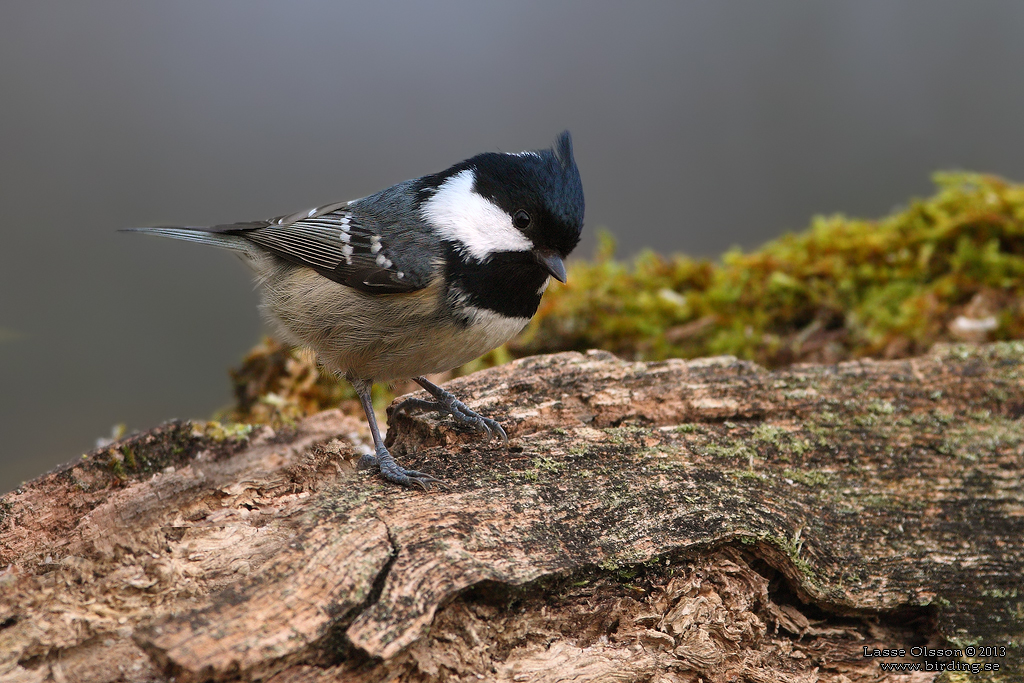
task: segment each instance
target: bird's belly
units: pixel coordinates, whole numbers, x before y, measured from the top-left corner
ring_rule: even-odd
[[[324,366],[340,375],[351,375],[363,380],[384,382],[443,372],[464,364],[507,342],[524,328],[530,319],[505,317],[484,309],[468,308],[468,324],[457,322],[439,308],[441,283],[410,294],[368,295],[331,281],[305,269],[297,269],[276,281],[264,283],[264,294],[261,309],[266,319],[279,335],[294,344],[311,348]]]
[[[361,378],[377,381],[391,381],[429,374],[441,373],[471,361],[509,341],[525,327],[529,319],[503,317],[492,314],[478,317],[468,327],[450,322],[436,326],[405,330],[391,339],[382,341],[373,352],[364,357],[359,367],[352,367],[351,371]]]

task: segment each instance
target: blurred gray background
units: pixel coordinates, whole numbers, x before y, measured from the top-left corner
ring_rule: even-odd
[[[172,417],[205,417],[231,401],[227,371],[261,335],[252,286],[242,263],[218,250],[114,232],[121,227],[160,224],[205,224],[264,218],[330,201],[354,198],[488,150],[512,151],[547,146],[562,128],[572,129],[587,196],[587,237],[577,254],[590,255],[596,227],[618,234],[623,257],[644,247],[714,256],[734,244],[749,248],[788,230],[801,229],[816,212],[882,215],[912,196],[931,193],[930,174],[937,169],[968,168],[1024,180],[1021,128],[1024,123],[1024,3],[923,0],[809,3],[775,1],[628,3],[587,0],[499,3],[174,1],[68,2],[6,0],[0,11],[0,493],[88,450],[119,421],[140,430]]]

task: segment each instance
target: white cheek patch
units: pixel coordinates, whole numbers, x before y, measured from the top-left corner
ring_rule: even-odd
[[[482,261],[497,252],[528,251],[534,247],[527,237],[513,226],[511,216],[489,200],[473,190],[475,176],[472,170],[466,169],[443,182],[434,195],[424,203],[421,209],[423,216],[435,226],[442,238],[456,242],[473,258]]]

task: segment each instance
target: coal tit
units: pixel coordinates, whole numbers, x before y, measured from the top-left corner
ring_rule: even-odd
[[[441,172],[406,181],[361,199],[337,202],[270,220],[205,227],[150,227],[130,230],[226,248],[237,252],[253,270],[261,292],[260,312],[281,339],[313,350],[322,365],[350,381],[359,396],[374,441],[375,455],[363,458],[391,482],[429,488],[435,477],[399,466],[384,446],[370,399],[371,383],[413,379],[435,400],[407,399],[396,410],[436,410],[506,443],[508,436],[497,421],[480,415],[423,376],[456,368],[509,341],[524,328],[536,311],[551,277],[566,282],[565,259],[578,243],[584,216],[584,195],[569,132],[564,131],[551,149],[513,153],[482,153]]]

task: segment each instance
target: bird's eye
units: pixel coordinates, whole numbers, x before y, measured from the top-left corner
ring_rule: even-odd
[[[513,222],[516,228],[521,230],[529,227],[531,220],[530,214],[523,210],[517,210],[513,217]]]

